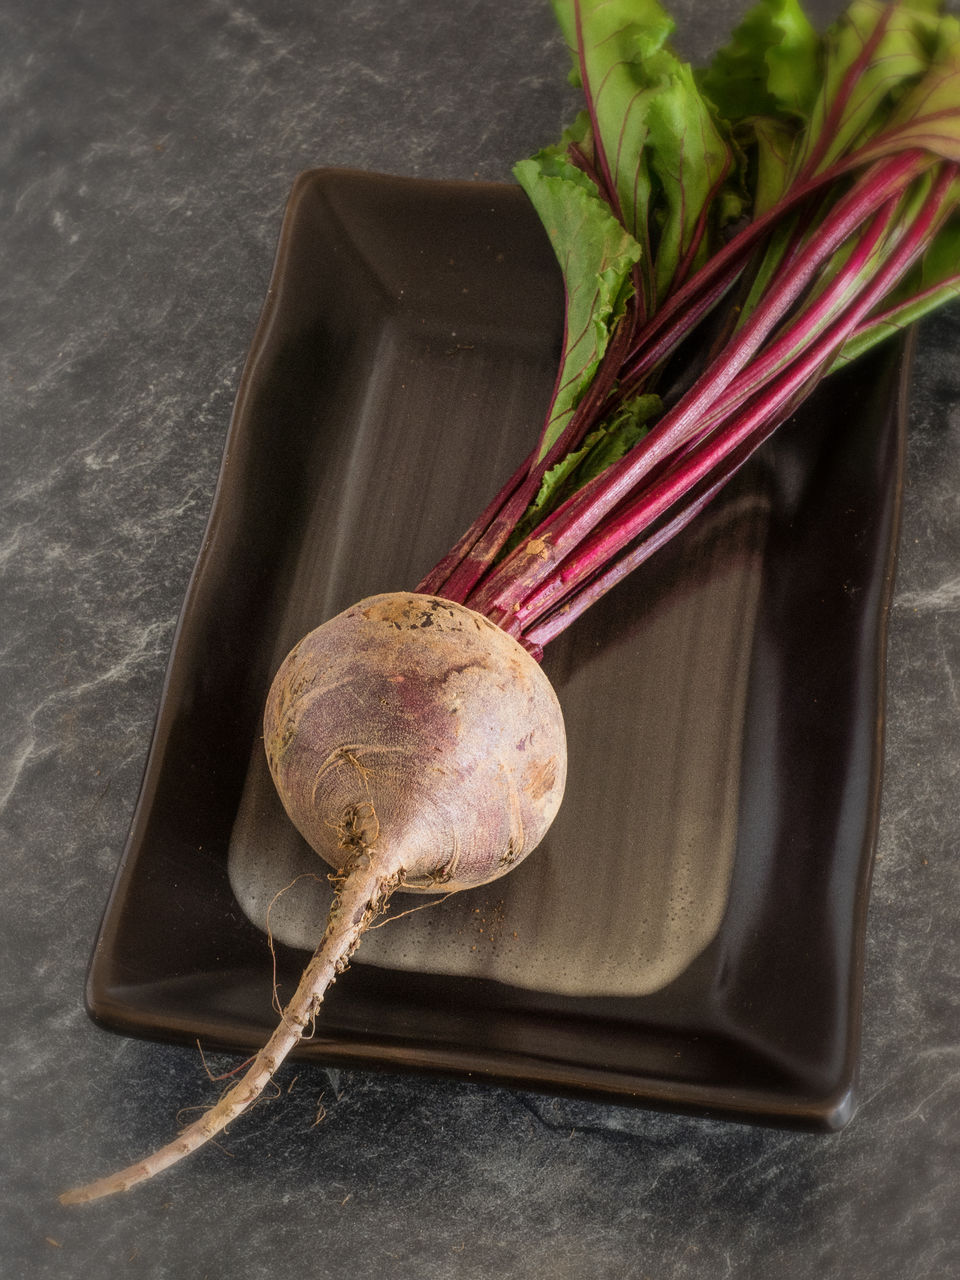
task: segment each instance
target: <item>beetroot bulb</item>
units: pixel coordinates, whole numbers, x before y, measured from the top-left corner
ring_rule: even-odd
[[[285,659],[270,688],[264,715],[264,742],[269,768],[286,811],[305,839],[332,868],[336,892],[325,931],[276,1030],[236,1084],[171,1143],[118,1173],[64,1194],[61,1203],[80,1203],[125,1190],[172,1165],[208,1141],[254,1102],[315,1018],[327,988],[346,967],[366,928],[382,913],[395,890],[450,893],[486,883],[517,865],[542,839],[560,806],[566,775],[566,743],[561,709],[549,680],[523,646],[490,621],[462,605],[417,593],[390,593],[365,599],[306,635]]]

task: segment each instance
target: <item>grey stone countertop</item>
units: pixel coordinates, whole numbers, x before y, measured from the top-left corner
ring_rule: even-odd
[[[85,967],[135,803],[170,643],[210,505],[238,378],[265,292],[286,194],[301,168],[345,166],[435,178],[506,178],[512,161],[555,137],[574,103],[547,0],[361,0],[342,6],[323,0],[105,0],[95,5],[9,0],[0,7],[0,443],[0,812],[2,816],[2,971],[0,1277],[351,1278],[527,1277],[542,1280],[764,1277],[917,1280],[960,1275],[960,1017],[956,921],[960,894],[960,311],[955,307],[922,325],[910,409],[908,474],[897,585],[890,624],[885,789],[867,937],[859,1114],[839,1135],[805,1135],[531,1094],[471,1082],[310,1067],[309,1083],[230,1131],[229,1154],[211,1148],[165,1179],[82,1211],[59,1208],[57,1191],[168,1138],[173,1116],[205,1086],[195,1050],[120,1038],[95,1028],[81,1007]],[[695,59],[708,55],[738,10],[731,1],[680,0],[681,48]],[[319,1094],[328,1104],[325,1124],[312,1128]]]

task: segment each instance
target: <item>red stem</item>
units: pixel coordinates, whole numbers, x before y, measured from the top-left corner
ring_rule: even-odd
[[[743,404],[793,358],[800,354],[858,295],[863,287],[862,276],[872,257],[894,226],[899,202],[892,196],[872,219],[847,261],[823,292],[801,311],[781,333],[764,347],[763,352],[750,362],[714,403],[703,419],[697,432],[684,447],[688,449],[709,433],[718,421]]]
[[[659,311],[638,329],[636,311],[630,324],[621,321],[601,368],[604,375],[580,405],[549,455],[537,462],[537,451],[530,455],[455,546],[421,582],[417,590],[447,594],[463,603],[474,592],[503,548],[513,528],[537,490],[543,474],[581,440],[590,428],[641,386],[648,374],[676,348],[731,288],[763,235],[784,215],[831,182],[863,164],[863,149],[805,182],[797,182],[774,208],[747,226],[703,266],[683,287],[666,299]],[[891,174],[902,164],[901,186],[935,162],[933,157],[919,148],[912,148],[899,156],[881,158],[878,168]],[[616,347],[621,367],[613,368],[612,349]],[[623,334],[628,336],[629,355],[622,355]],[[870,151],[880,145],[875,138]],[[522,485],[524,501],[518,496]]]
[[[623,356],[623,348],[629,341],[632,326],[625,319],[617,328],[588,391],[572,415],[562,433],[543,457],[538,457],[542,442],[448,556],[418,585],[417,590],[429,594],[438,594],[460,603],[464,602],[503,549],[524,513],[537,494],[546,472],[580,444],[593,422],[599,417],[599,410],[614,384]]]
[[[721,475],[714,484],[703,493],[689,498],[679,512],[667,523],[648,535],[636,546],[609,566],[604,571],[571,595],[557,608],[552,610],[522,633],[520,638],[532,653],[541,652],[544,646],[563,631],[593,603],[680,532],[700,513],[725,484],[729,476]]]
[[[770,435],[826,371],[839,349],[886,293],[917,260],[943,217],[946,198],[956,172],[955,166],[945,166],[917,216],[879,270],[864,285],[853,304],[814,341],[802,356],[771,375],[765,388],[755,388],[752,368],[746,379],[740,379],[755,393],[745,408],[732,394],[725,422],[707,438],[672,464],[666,473],[600,523],[589,537],[512,612],[508,629],[518,634],[532,632],[529,640],[540,645],[564,628],[589,602],[575,611],[568,610],[547,631],[531,627],[542,615],[555,610],[619,552],[678,502],[682,502],[696,485],[707,481],[712,493],[733,474]],[[628,570],[615,565],[615,572],[600,574],[604,591]],[[670,526],[676,533],[686,522],[675,519]],[[589,599],[595,599],[603,591],[593,590]],[[735,466],[725,465],[736,455]]]
[[[852,340],[881,324],[887,324],[896,328],[902,327],[897,318],[904,308],[933,297],[945,288],[960,292],[960,273],[956,273],[924,289],[919,290],[903,302],[874,313],[861,325],[851,335]]]
[[[634,379],[672,352],[688,334],[707,309],[702,306],[702,299],[709,294],[717,300],[724,294],[744,268],[749,257],[760,240],[787,214],[816,192],[867,162],[861,153],[854,153],[807,180],[795,183],[779,202],[745,227],[710,258],[684,286],[664,300],[663,304],[641,331],[621,373],[621,385],[631,386]],[[901,153],[904,159],[909,157],[915,167],[914,177],[934,163],[936,159],[918,147]],[[883,158],[873,155],[871,146],[871,161]],[[694,320],[687,319],[698,308]]]
[[[817,237],[808,244],[787,273],[780,273],[746,324],[690,390],[646,438],[636,445],[624,458],[579,490],[503,561],[466,603],[497,620],[507,615],[551,573],[553,565],[572,551],[644,476],[660,464],[698,428],[699,422],[815,277],[818,270],[863,221],[906,185],[927,162],[913,152],[876,165],[841,199],[827,217]]]

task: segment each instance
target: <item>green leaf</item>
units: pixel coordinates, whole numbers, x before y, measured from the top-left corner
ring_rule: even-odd
[[[796,127],[772,117],[760,117],[752,122],[754,138],[756,145],[756,167],[754,183],[753,217],[758,217],[774,206],[784,194],[789,184],[792,158],[797,136]]]
[[[729,43],[716,54],[710,66],[700,78],[701,89],[730,122],[761,116],[794,115],[806,120],[816,98],[820,80],[820,38],[808,20],[798,0],[762,0],[734,31]]]
[[[821,39],[808,20],[798,0],[761,0],[735,29],[729,43],[716,54],[709,68],[697,78],[704,93],[735,128],[734,135],[750,160],[753,188],[753,216],[758,216],[775,204],[787,188],[795,145],[816,99],[820,81]]]
[[[919,146],[949,160],[960,162],[960,22],[953,17],[941,18],[937,31],[937,46],[932,63],[923,78],[906,92],[892,114],[882,134],[869,149],[872,155]]]
[[[593,129],[596,170],[616,213],[630,233],[649,250],[644,269],[648,311],[663,297],[687,257],[700,261],[706,209],[734,166],[730,146],[697,88],[690,67],[678,59],[666,45],[674,24],[655,0],[554,0],[554,8],[577,65]]]
[[[709,245],[703,230],[703,219],[735,168],[731,147],[715,123],[711,111],[697,89],[691,68],[663,53],[662,79],[648,90],[648,132],[646,146],[650,170],[658,182],[659,198],[655,212],[660,225],[656,254],[656,297],[661,300],[669,291],[681,266],[690,258],[685,275],[708,257]]]
[[[756,213],[770,209],[800,171],[815,172],[854,150],[862,162],[914,146],[960,155],[960,46],[956,19],[939,17],[935,0],[914,0],[908,4],[881,4],[874,0],[855,0],[825,36],[826,59],[823,82],[804,137],[789,165],[784,164],[788,139],[770,130],[771,116],[757,122]],[[740,325],[748,318],[778,269],[795,221],[792,217],[774,231],[740,314]]]
[[[581,487],[623,456],[632,446],[646,434],[648,421],[662,412],[662,402],[659,396],[652,394],[645,394],[633,398],[620,409],[611,421],[590,435],[584,443],[587,447],[568,483],[568,488],[563,497]]]
[[[543,458],[562,431],[597,371],[614,327],[623,314],[633,290],[632,271],[642,250],[612,214],[589,177],[563,157],[555,147],[516,165],[513,172],[535,207],[550,238],[563,275],[566,297],[565,339],[555,394],[539,454]]]
[[[600,40],[615,39],[629,41],[632,54],[642,59],[662,48],[675,28],[675,22],[655,0],[552,0],[552,7],[571,54],[573,69],[580,76],[581,64],[578,50],[580,42],[580,29],[591,28],[592,36],[584,41],[585,45]]]
[[[624,404],[611,420],[588,434],[583,443],[545,473],[537,495],[517,525],[508,545],[508,550],[521,541],[563,501],[621,457],[646,434],[648,421],[662,412],[662,403],[658,395],[644,394],[633,398]]]
[[[824,36],[825,58],[822,87],[812,110],[809,130],[797,161],[797,171],[819,172],[837,159],[868,140],[889,123],[891,112],[907,89],[926,72],[935,46],[940,38],[937,34],[939,20],[929,4],[888,4],[875,0],[855,0]]]

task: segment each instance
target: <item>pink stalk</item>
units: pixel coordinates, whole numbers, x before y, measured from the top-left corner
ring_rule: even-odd
[[[593,603],[679,533],[702,511],[725,484],[730,475],[723,475],[705,492],[688,500],[680,512],[668,522],[645,537],[643,541],[570,596],[557,608],[522,632],[519,638],[526,647],[538,657],[545,645],[563,631]]]
[[[950,290],[956,293],[960,291],[960,273],[956,273],[933,285],[918,291],[905,301],[875,313],[851,335],[852,341],[880,325],[888,325],[894,328],[901,328],[902,324],[898,319],[903,310],[916,304],[932,300],[944,290]]]
[[[767,295],[746,324],[691,389],[649,435],[618,462],[576,493],[509,555],[467,603],[494,618],[507,614],[551,573],[553,565],[566,556],[634,487],[640,479],[666,460],[698,427],[701,419],[801,295],[823,265],[856,228],[927,165],[914,152],[877,165],[833,208],[817,237],[809,243],[788,272],[777,277]]]
[[[874,217],[848,260],[823,292],[801,311],[780,334],[767,345],[726,388],[700,420],[698,428],[671,456],[675,459],[691,451],[734,411],[743,405],[792,359],[797,357],[808,346],[857,294],[862,287],[862,274],[890,231],[896,216],[898,201],[892,197]],[[784,258],[781,269],[786,270],[793,253]]]
[[[631,351],[616,370],[606,359],[603,366],[610,376],[599,380],[606,389],[603,396],[591,395],[589,403],[579,405],[562,437],[546,457],[537,462],[537,451],[530,455],[453,548],[422,580],[417,590],[444,594],[463,602],[497,558],[523,509],[518,491],[522,484],[526,504],[534,497],[544,473],[580,441],[594,423],[638,389],[645,377],[674,351],[731,288],[763,235],[784,215],[831,182],[865,163],[857,152],[803,183],[797,183],[776,206],[754,221],[709,259],[685,285],[666,299],[659,311],[638,329],[630,341]],[[918,148],[903,154],[905,166],[913,171],[903,175],[904,184],[933,163],[933,157]],[[559,371],[550,410],[556,398],[560,375]],[[457,570],[468,558],[470,563],[461,573]],[[635,303],[639,309],[643,299],[638,293]],[[451,587],[452,574],[458,577]]]
[[[743,271],[749,252],[732,258],[727,267],[716,279],[705,279],[703,288],[694,291],[692,285],[700,283],[699,273],[691,282],[690,292],[694,295],[689,298],[688,304],[672,323],[657,335],[655,324],[642,331],[640,339],[636,342],[629,362],[621,373],[617,398],[621,402],[635,394],[648,375],[668,357],[725,296]],[[651,328],[654,333],[647,337]]]
[[[875,215],[845,264],[821,294],[796,317],[728,386],[700,421],[698,429],[670,455],[675,459],[689,453],[735,410],[743,405],[772,378],[775,373],[803,351],[843,309],[862,287],[862,274],[890,231],[895,219],[898,206],[898,199],[892,196]],[[788,270],[790,261],[797,256],[799,246],[794,246],[785,256],[780,265],[781,270]]]
[[[656,362],[666,357],[694,327],[686,319],[706,295],[721,298],[745,267],[750,255],[766,234],[809,197],[856,168],[864,168],[869,161],[883,160],[883,153],[875,154],[871,145],[871,155],[865,159],[862,152],[856,152],[806,181],[795,183],[776,205],[750,223],[714,254],[682,288],[670,295],[641,331],[621,373],[621,385],[630,386]],[[935,162],[935,157],[917,147],[901,153],[902,158],[910,157],[914,170],[904,181],[903,186]],[[697,320],[710,308],[700,307]]]
[[[744,408],[733,399],[727,421],[697,448],[683,456],[661,477],[599,524],[591,535],[523,601],[513,604],[508,629],[521,634],[571,593],[696,486],[716,475],[724,461],[740,450],[739,465],[766,440],[801,394],[805,394],[829,367],[836,353],[857,327],[923,251],[943,215],[944,202],[954,177],[954,166],[945,167],[924,205],[882,267],[867,281],[853,305],[809,346],[805,354],[774,374],[765,388]]]
[[[876,214],[847,261],[827,287],[738,375],[702,418],[698,429],[682,448],[690,449],[711,432],[716,424],[746,402],[754,393],[765,385],[777,371],[802,352],[862,290],[864,271],[879,248],[883,248],[896,216],[898,201],[892,197]]]
[[[783,407],[794,402],[798,390],[811,382],[837,349],[833,335],[815,345],[804,359],[782,373],[752,408],[738,410],[733,422],[677,462],[665,475],[601,524],[522,602],[513,608],[511,624],[504,629],[520,633],[579,586],[601,565],[605,564],[713,472],[728,457],[748,441],[756,440],[755,448],[780,424]]]
[[[510,481],[457,545],[416,589],[429,594],[441,593],[445,598],[462,603],[494,561],[539,490],[545,473],[581,443],[613,385],[622,359],[623,348],[629,340],[630,328],[627,317],[615,333],[587,394],[574,411],[562,433],[544,456],[538,457],[543,440]]]

